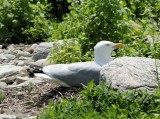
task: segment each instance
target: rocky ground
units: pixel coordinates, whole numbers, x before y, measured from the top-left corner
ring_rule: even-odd
[[[39,55],[34,51],[37,46],[36,44],[32,45],[27,45],[21,44],[17,45],[11,44],[9,46],[5,47],[2,45],[0,45],[0,90],[5,94],[5,98],[0,105],[0,119],[3,118],[17,118],[34,117],[38,115],[42,109],[42,108],[46,108],[50,99],[54,101],[60,101],[62,97],[70,97],[75,96],[76,93],[82,89],[72,88],[62,88],[55,84],[42,79],[41,78],[29,77],[26,73],[24,69],[30,64],[34,64],[38,63],[38,65],[43,65],[45,60],[38,60],[37,57],[44,55],[41,59],[46,57],[50,47],[51,47],[51,44],[43,45],[46,47],[41,47],[41,51]],[[36,56],[36,59],[39,61],[34,61]]]

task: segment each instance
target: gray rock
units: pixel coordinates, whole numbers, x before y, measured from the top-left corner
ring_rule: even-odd
[[[16,76],[8,76],[10,77],[5,77],[0,79],[1,82],[3,82],[7,84],[11,84],[11,83],[15,82],[16,78]]]
[[[25,86],[28,86],[28,85],[33,84],[34,86],[35,84],[43,83],[43,82],[46,82],[46,80],[43,80],[44,79],[38,78],[37,76],[36,78],[29,78],[29,77],[21,78],[22,83],[16,85],[8,85],[8,87],[7,88],[14,88],[14,87],[17,87],[18,88],[18,87],[23,87],[24,86],[25,87]],[[22,79],[24,80],[22,81]],[[26,81],[24,81],[25,79]],[[20,78],[19,81],[20,81]],[[24,82],[23,82],[24,81]]]
[[[104,66],[103,67],[101,71],[101,80],[105,81],[107,83],[111,83],[112,87],[124,91],[132,89],[148,90],[149,92],[153,92],[158,86],[158,82],[157,75],[160,79],[160,60],[150,59],[152,58],[134,57],[122,57],[114,60]],[[157,68],[155,65],[155,60],[157,64]]]
[[[1,78],[13,75],[19,73],[19,72],[22,68],[23,67],[11,65],[0,65],[0,78]]]
[[[26,77],[22,77],[18,76],[16,79],[16,84],[19,84],[29,80],[31,78]]]
[[[32,64],[40,66],[45,66],[50,63],[47,62],[47,59],[39,59],[41,60],[37,60],[36,62],[30,63]]]
[[[19,60],[17,64],[18,66],[22,66],[26,63],[22,60]]]
[[[25,51],[20,51],[17,53],[17,57],[23,56],[26,57],[31,57],[32,56],[29,52]]]
[[[0,114],[0,119],[16,119],[18,118],[14,115],[10,115]]]
[[[1,53],[0,56],[0,60],[6,60],[8,58],[6,57],[5,56],[5,55]]]
[[[15,49],[14,44],[12,44],[8,46],[8,48],[11,52],[12,51]]]
[[[37,44],[33,44],[32,43],[31,48],[35,48],[34,49],[39,45]]]
[[[12,60],[15,59],[16,56],[12,54],[6,54],[4,55],[8,60]]]
[[[32,57],[35,61],[39,59],[45,59],[47,56],[50,50],[53,45],[53,42],[43,42],[45,43],[41,43],[34,49],[33,56],[34,57]]]
[[[19,60],[28,60],[30,58],[22,56],[21,56],[20,55]]]
[[[0,89],[6,88],[7,86],[8,85],[4,82],[0,82]]]

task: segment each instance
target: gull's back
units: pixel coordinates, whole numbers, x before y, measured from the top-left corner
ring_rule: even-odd
[[[63,82],[69,86],[81,86],[82,84],[86,85],[88,83],[92,80],[97,84],[99,83],[100,73],[100,71],[102,67],[94,62],[78,62],[80,63],[64,64],[58,64],[46,66],[43,68],[43,72],[50,77],[51,77],[51,80],[56,80],[56,83],[58,79],[59,80],[62,82]]]

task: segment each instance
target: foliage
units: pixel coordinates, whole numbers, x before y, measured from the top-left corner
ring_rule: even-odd
[[[93,51],[93,47],[98,41],[103,40],[109,40],[115,42],[121,42],[127,45],[123,50],[118,51],[117,56],[121,56],[125,55],[132,56],[142,56],[156,58],[160,59],[159,53],[159,49],[160,43],[154,43],[154,46],[146,41],[146,36],[148,35],[153,36],[159,34],[159,18],[160,4],[159,0],[147,0],[143,1],[139,0],[114,0],[116,1],[109,0],[105,1],[101,0],[71,0],[72,2],[70,8],[71,12],[65,17],[63,22],[55,25],[52,35],[52,39],[78,38],[81,45],[82,53],[82,57],[86,54],[92,54],[91,51]]]
[[[67,118],[81,119],[86,118],[96,118],[117,119],[142,118],[140,119],[145,118],[149,119],[153,118],[158,119],[160,116],[159,112],[160,110],[160,92],[158,91],[154,94],[150,94],[144,91],[134,91],[134,90],[123,93],[122,92],[113,90],[111,87],[101,82],[101,84],[96,86],[92,81],[80,94],[80,97],[78,98],[62,99],[62,103],[54,103],[53,105],[51,102],[47,110],[43,110],[39,116],[38,119]]]
[[[1,91],[0,92],[0,103],[2,103],[2,102],[5,98],[5,94]]]
[[[47,37],[48,37],[48,31],[52,28],[48,27],[50,26],[49,21],[46,20],[45,16],[45,12],[46,4],[42,4],[38,2],[35,4],[31,4],[30,1],[26,0],[2,0],[0,3],[0,11],[1,9],[0,16],[0,42],[10,42],[14,43],[25,42],[32,42],[36,40],[41,40]]]
[[[42,41],[50,37],[51,37],[51,32],[53,28],[52,25],[51,21],[46,19],[46,15],[47,13],[46,9],[50,8],[49,7],[49,4],[48,6],[46,2],[46,4],[42,4],[39,2],[35,3],[37,4],[30,4],[30,8],[32,9],[33,20],[32,18],[30,21],[33,25],[32,26],[28,26],[22,33],[26,36],[28,41],[34,40],[33,39],[38,41]]]
[[[48,55],[50,56],[49,59],[50,63],[54,64],[63,63],[78,62],[82,61],[81,60],[81,50],[79,45],[78,42],[75,41],[71,39],[72,40],[63,40],[63,42],[56,42],[51,50],[50,54]],[[59,57],[60,56],[62,57]]]
[[[69,8],[68,8],[70,4],[70,3],[67,2],[67,0],[48,0],[48,3],[52,4],[51,5],[51,9],[49,9],[47,13],[49,13],[48,18],[55,19],[55,21],[60,22],[62,21],[65,14],[70,12]]]
[[[54,45],[51,50],[49,54],[50,58],[49,56],[48,60],[51,64],[70,63],[74,62],[89,61],[93,58],[93,52],[90,53],[92,54],[87,54],[84,56],[82,56],[81,50],[81,46],[77,40],[78,39],[65,39],[61,42],[58,42],[58,41],[54,43]]]
[[[127,31],[127,26],[123,22],[128,18],[124,19],[123,16],[124,12],[123,8],[120,7],[120,0],[109,0],[103,1],[105,0],[73,0],[70,7],[71,12],[65,17],[63,22],[59,24],[59,25],[55,31],[53,29],[53,32],[52,37],[61,39],[62,38],[79,38],[80,42],[82,46],[82,53],[84,54],[91,48],[99,41],[105,39],[114,41],[118,41],[123,38],[123,34]]]

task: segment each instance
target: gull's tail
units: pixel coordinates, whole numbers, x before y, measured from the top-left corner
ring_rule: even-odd
[[[31,65],[33,64],[29,65],[29,68],[27,70],[29,74],[29,76],[34,76],[34,73],[44,73],[42,69],[43,67],[36,65]]]

